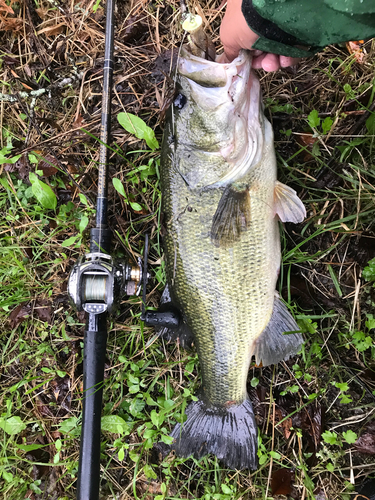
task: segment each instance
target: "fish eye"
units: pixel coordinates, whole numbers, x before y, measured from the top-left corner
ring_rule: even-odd
[[[185,105],[187,101],[187,100],[186,96],[180,93],[179,93],[174,100],[174,106],[181,110]]]

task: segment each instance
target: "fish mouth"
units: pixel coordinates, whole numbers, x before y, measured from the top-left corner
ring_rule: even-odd
[[[195,102],[203,107],[212,107],[213,101],[216,107],[226,101],[235,103],[243,94],[248,82],[251,70],[251,66],[252,58],[249,51],[242,50],[238,56],[231,63],[222,63],[215,61],[209,61],[193,55],[183,46],[178,62],[178,74],[189,81]]]
[[[261,94],[259,81],[252,69],[252,57],[250,51],[241,50],[238,56],[230,63],[223,63],[216,61],[209,61],[193,55],[183,46],[179,59],[177,69],[180,80],[182,79],[188,84],[190,97],[203,112],[215,113],[215,118],[221,128],[221,138],[218,142],[218,148],[216,154],[221,156],[229,165],[228,171],[214,183],[210,183],[207,188],[222,187],[243,178],[249,168],[259,162],[262,156],[264,131],[261,109]]]

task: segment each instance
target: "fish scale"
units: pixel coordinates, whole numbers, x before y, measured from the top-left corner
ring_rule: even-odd
[[[257,468],[257,431],[253,413],[246,389],[247,376],[252,355],[265,364],[276,362],[296,353],[303,341],[299,334],[284,336],[282,332],[299,329],[275,292],[280,262],[280,242],[277,212],[283,213],[285,220],[303,218],[304,208],[293,190],[278,183],[272,128],[261,111],[259,85],[255,76],[250,73],[251,57],[244,52],[232,63],[224,66],[228,81],[223,78],[223,66],[202,60],[183,50],[179,66],[178,87],[184,98],[177,98],[179,106],[170,108],[164,133],[161,164],[162,208],[165,232],[164,241],[166,269],[171,301],[181,312],[185,322],[193,334],[201,369],[202,385],[198,401],[191,403],[187,410],[187,422],[177,425],[172,433],[175,451],[182,456],[192,455],[199,457],[213,452],[229,466],[235,468]],[[221,87],[211,87],[217,69],[221,72]],[[194,74],[189,75],[190,59],[193,63]]]
[[[221,188],[202,193],[198,190],[190,190],[174,166],[163,161],[161,172],[163,200],[162,209],[167,221],[164,242],[168,280],[173,281],[172,296],[183,313],[193,333],[197,348],[202,372],[203,388],[206,395],[213,404],[224,404],[228,401],[242,402],[246,397],[246,381],[252,343],[264,329],[272,312],[280,252],[277,222],[273,216],[270,204],[273,199],[273,185],[276,178],[276,163],[272,150],[268,147],[268,154],[260,165],[249,173],[249,183],[258,185],[253,195],[250,191],[252,218],[250,228],[231,249],[215,248],[210,239],[212,219],[222,194]],[[187,201],[192,210],[185,210]],[[272,133],[268,140],[272,142]]]

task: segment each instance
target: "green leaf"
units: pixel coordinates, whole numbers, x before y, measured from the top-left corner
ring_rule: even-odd
[[[340,391],[344,391],[342,392],[348,391],[349,387],[347,383],[340,383],[336,382],[335,385],[339,390],[340,388]]]
[[[59,431],[63,433],[68,433],[70,432],[77,427],[78,419],[77,417],[71,417],[63,421],[58,430]]]
[[[62,242],[61,245],[63,247],[68,247],[74,244],[76,241],[78,237],[79,236],[72,236]]]
[[[13,481],[13,474],[5,471],[4,472],[3,470],[2,475],[5,480],[5,481],[9,482],[9,483]]]
[[[80,202],[85,205],[88,206],[88,201],[85,195],[81,193],[79,193]]]
[[[323,440],[328,444],[332,444],[332,445],[337,443],[337,434],[334,432],[329,431],[325,431],[322,435]]]
[[[159,144],[156,138],[153,130],[149,127],[146,124],[142,119],[130,113],[118,113],[117,117],[120,124],[126,131],[136,136],[137,138],[145,140],[147,145],[153,150],[159,148]]]
[[[152,410],[151,413],[151,420],[154,425],[154,426],[159,427],[160,423],[161,424],[164,419],[162,418],[161,420],[160,416],[161,417],[159,413],[155,410]]]
[[[314,110],[310,112],[308,116],[308,122],[311,128],[315,128],[319,126],[321,121],[319,116],[318,115],[318,111],[316,110]]]
[[[326,468],[329,472],[334,472],[334,465],[331,463],[327,463]]]
[[[133,461],[137,463],[140,457],[139,453],[138,455],[134,450],[129,450],[129,458]]]
[[[278,452],[272,451],[269,452],[269,453],[271,457],[277,460],[278,460],[282,457],[281,456]]]
[[[27,452],[32,451],[43,448],[50,445],[34,444],[25,445],[15,444],[16,447],[21,450]]]
[[[373,315],[371,314],[366,314],[367,320],[365,323],[366,327],[370,330],[374,329],[375,327],[375,319]]]
[[[39,179],[34,173],[29,173],[29,179],[32,185],[32,190],[34,195],[38,201],[44,208],[51,209],[55,209],[57,205],[57,199],[55,194],[51,188],[46,184]]]
[[[326,117],[324,121],[322,123],[322,129],[324,134],[325,134],[330,131],[333,123],[333,121],[330,117]]]
[[[356,442],[357,438],[357,434],[351,430],[349,430],[347,431],[342,433],[343,437],[348,444],[352,444]]]
[[[163,435],[163,433],[160,438],[160,442],[161,441],[166,444],[169,445],[173,443],[174,439],[172,436]]]
[[[370,281],[375,281],[375,258],[368,262],[368,264],[363,270],[362,276],[363,276],[365,280]]]
[[[107,432],[114,433],[125,434],[129,434],[130,430],[128,425],[123,418],[116,415],[110,415],[108,416],[103,416],[101,419],[101,426],[102,430]]]
[[[372,135],[375,135],[375,113],[372,113],[366,121],[366,123],[365,123],[368,133]]]
[[[16,416],[8,418],[7,419],[3,417],[0,418],[0,428],[4,430],[8,435],[14,435],[18,434],[23,431],[26,427],[26,424],[23,423],[20,417]]]
[[[231,488],[230,488],[225,484],[221,484],[221,488],[224,494],[229,495],[231,495],[233,492]]]
[[[6,157],[6,155],[8,155],[13,147],[11,146],[7,146],[0,150],[0,165],[3,164],[8,163],[13,164],[22,156],[21,154],[10,158]]]
[[[130,205],[133,210],[138,211],[142,211],[142,206],[139,204],[135,202],[130,202]]]
[[[127,198],[127,196],[123,185],[121,181],[117,178],[112,178],[112,182],[114,187],[118,193],[124,197],[126,200]]]
[[[157,475],[154,471],[150,465],[146,464],[143,469],[143,471],[145,475],[148,479],[157,479]]]
[[[84,230],[87,226],[89,221],[89,219],[86,215],[82,215],[79,225],[79,230],[81,234],[82,234]]]
[[[118,453],[118,458],[120,462],[123,461],[125,456],[125,452],[124,447],[121,447]]]

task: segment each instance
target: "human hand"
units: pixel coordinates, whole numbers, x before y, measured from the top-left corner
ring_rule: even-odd
[[[242,0],[227,0],[227,5],[226,12],[222,21],[220,29],[220,35],[224,48],[224,57],[221,58],[221,62],[230,62],[236,57],[241,49],[252,49],[252,45],[255,43],[259,36],[250,29],[242,13],[241,8]],[[298,59],[286,56],[278,55],[255,50],[253,56],[253,68],[258,69],[263,68],[266,72],[276,71],[282,67],[286,67],[294,65],[298,62]]]

